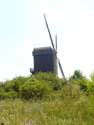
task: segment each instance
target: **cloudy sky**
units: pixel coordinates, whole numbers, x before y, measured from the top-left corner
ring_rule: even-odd
[[[85,75],[89,76],[90,73],[94,71],[94,0],[0,0],[0,80],[6,80],[21,75],[26,76],[30,74],[29,72],[29,68],[34,66],[33,65],[33,61],[32,52],[33,48],[37,47],[46,46],[51,46],[51,45],[45,24],[43,16],[44,12],[46,15],[49,25],[53,38],[54,41],[56,33],[58,36],[58,55],[61,61],[65,74],[67,77],[71,74],[72,74],[75,69],[80,69]]]

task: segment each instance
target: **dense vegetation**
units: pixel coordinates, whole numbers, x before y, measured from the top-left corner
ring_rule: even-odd
[[[89,79],[84,76],[79,70],[77,70],[67,79],[67,83],[62,79],[58,78],[55,74],[49,73],[42,73],[36,74],[32,76],[26,77],[18,77],[8,81],[2,82],[1,81],[0,88],[0,123],[1,123],[5,125],[93,125],[94,121],[94,73],[91,74]]]

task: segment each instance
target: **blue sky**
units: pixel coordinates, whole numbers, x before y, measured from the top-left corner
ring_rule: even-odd
[[[43,14],[46,13],[46,14],[51,31],[54,40],[55,33],[56,34],[57,32],[58,38],[58,56],[60,57],[63,68],[66,76],[69,76],[76,69],[80,69],[85,75],[89,76],[90,73],[93,72],[94,68],[94,34],[94,1],[92,0],[38,0],[4,0],[0,1],[0,80],[3,80],[10,79],[17,76],[22,75],[29,75],[29,68],[33,66],[33,62],[32,51],[34,47],[46,46],[50,46],[51,45],[44,21]]]

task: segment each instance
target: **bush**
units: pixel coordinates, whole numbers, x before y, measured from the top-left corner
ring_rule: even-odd
[[[79,80],[83,79],[84,76],[83,75],[81,71],[79,70],[75,70],[73,74],[70,78],[70,80],[78,80],[79,78]]]
[[[35,77],[36,79],[42,82],[45,82],[50,85],[50,87],[54,90],[58,90],[62,89],[62,87],[64,84],[64,80],[63,79],[59,79],[56,75],[57,74],[49,73],[43,73],[41,72],[35,75]]]
[[[72,84],[79,85],[81,91],[86,91],[87,89],[87,80],[83,79],[79,79],[75,80],[71,80],[70,83]]]
[[[20,90],[20,94],[21,98],[26,99],[37,99],[35,98],[40,99],[41,99],[47,95],[48,94],[50,94],[48,93],[52,90],[51,89],[48,84],[47,84],[44,82],[38,81],[34,76],[32,77],[27,81],[26,82],[26,83],[21,86]]]
[[[73,74],[69,79],[69,80],[71,84],[75,84],[80,86],[80,90],[83,91],[87,91],[87,83],[89,83],[89,80],[84,76],[83,75],[81,71],[79,70],[75,70]]]
[[[18,97],[18,93],[14,91],[11,91],[7,92],[3,91],[1,92],[0,93],[0,99],[14,99]]]
[[[12,80],[8,81],[5,82],[0,85],[0,98],[14,98],[19,97],[25,99],[29,99],[33,98],[33,99],[35,98],[40,99],[45,97],[49,98],[54,91],[56,91],[55,93],[56,95],[57,90],[61,90],[63,85],[64,85],[64,83],[63,79],[59,79],[55,74],[51,73],[43,73],[41,72],[29,77],[17,77]]]
[[[7,92],[13,90],[11,91],[19,92],[19,90],[20,86],[26,82],[27,78],[23,77],[19,77],[15,78],[13,80],[7,81],[5,82],[4,87],[5,91]]]
[[[18,83],[13,80],[11,81],[7,81],[5,84],[4,88],[6,92],[13,91],[18,92],[19,90],[19,85],[20,87],[19,83]]]
[[[73,84],[68,84],[64,86],[61,92],[61,94],[62,98],[66,99],[67,98],[72,98],[70,99],[74,98],[76,99],[77,98],[78,99],[82,93],[81,93],[79,85]]]

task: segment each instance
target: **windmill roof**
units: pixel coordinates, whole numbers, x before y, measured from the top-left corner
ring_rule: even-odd
[[[55,52],[55,50],[50,47],[42,47],[38,48],[34,48],[33,53],[33,55],[39,55],[50,54],[54,54]]]

